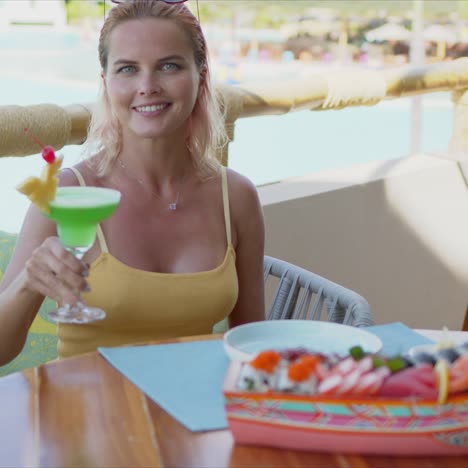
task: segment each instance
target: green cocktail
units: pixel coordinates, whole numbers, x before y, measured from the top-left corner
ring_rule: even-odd
[[[111,189],[95,187],[58,187],[55,198],[49,205],[50,209],[49,217],[57,223],[58,234],[64,246],[73,248],[80,247],[84,247],[88,248],[94,243],[96,235],[96,231],[98,223],[112,215],[116,209],[120,200],[120,192]]]
[[[94,243],[98,224],[115,212],[120,201],[120,192],[116,190],[97,187],[81,186],[79,187],[58,187],[53,201],[49,203],[50,212],[47,216],[56,222],[58,235],[66,250],[81,259]],[[79,304],[73,306],[67,304],[49,313],[50,318],[56,322],[71,323],[87,323],[102,319],[106,316],[104,311],[98,308],[94,308]]]

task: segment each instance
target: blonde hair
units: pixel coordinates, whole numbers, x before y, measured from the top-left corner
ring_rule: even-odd
[[[112,8],[101,30],[98,49],[100,64],[104,73],[107,71],[110,34],[118,25],[130,20],[146,18],[160,18],[173,21],[185,31],[193,48],[195,63],[201,77],[198,96],[191,114],[189,118],[187,144],[194,166],[201,177],[208,176],[218,171],[220,165],[218,157],[220,151],[227,142],[227,138],[219,98],[212,85],[208,63],[208,53],[205,39],[198,21],[186,6],[182,4],[169,5],[160,0],[134,0]],[[105,175],[122,150],[122,136],[121,125],[112,109],[103,84],[101,84],[97,107],[93,112],[85,145],[85,152],[89,156],[100,152],[100,157],[92,163],[99,176]]]

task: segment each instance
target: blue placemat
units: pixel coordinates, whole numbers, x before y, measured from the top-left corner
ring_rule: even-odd
[[[396,322],[388,324],[371,326],[364,328],[378,336],[382,341],[383,347],[380,353],[386,356],[392,356],[405,353],[413,346],[424,344],[433,343],[433,340],[426,338],[400,322]]]
[[[221,340],[212,341],[199,341],[174,344],[122,347],[116,348],[98,348],[99,352],[117,369],[160,406],[191,431],[207,431],[227,428],[222,391],[222,385],[229,362]]]
[[[213,341],[199,341],[175,344],[121,347],[117,348],[99,348],[99,352],[117,369],[166,411],[187,428],[192,431],[207,431],[227,428],[222,391],[222,385],[229,361],[224,351],[222,341]],[[401,323],[400,322],[366,328],[383,340],[383,354],[390,355],[406,352],[411,346],[432,342]]]

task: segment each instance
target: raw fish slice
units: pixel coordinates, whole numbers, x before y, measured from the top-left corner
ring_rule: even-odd
[[[385,380],[379,392],[379,395],[396,397],[417,396],[430,399],[436,399],[438,396],[437,381],[435,373],[432,366],[428,364],[423,364],[417,367],[412,367],[391,375]]]

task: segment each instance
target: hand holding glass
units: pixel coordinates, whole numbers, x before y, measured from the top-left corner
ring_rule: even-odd
[[[55,198],[50,204],[50,212],[47,216],[57,223],[58,236],[65,249],[81,260],[94,243],[96,238],[97,227],[99,223],[113,214],[117,208],[121,195],[119,191],[100,187],[82,186],[78,187],[58,187]],[[66,304],[50,312],[49,317],[55,322],[80,324],[93,322],[105,318],[105,312],[101,309],[93,307],[88,307],[82,303],[74,305]]]

